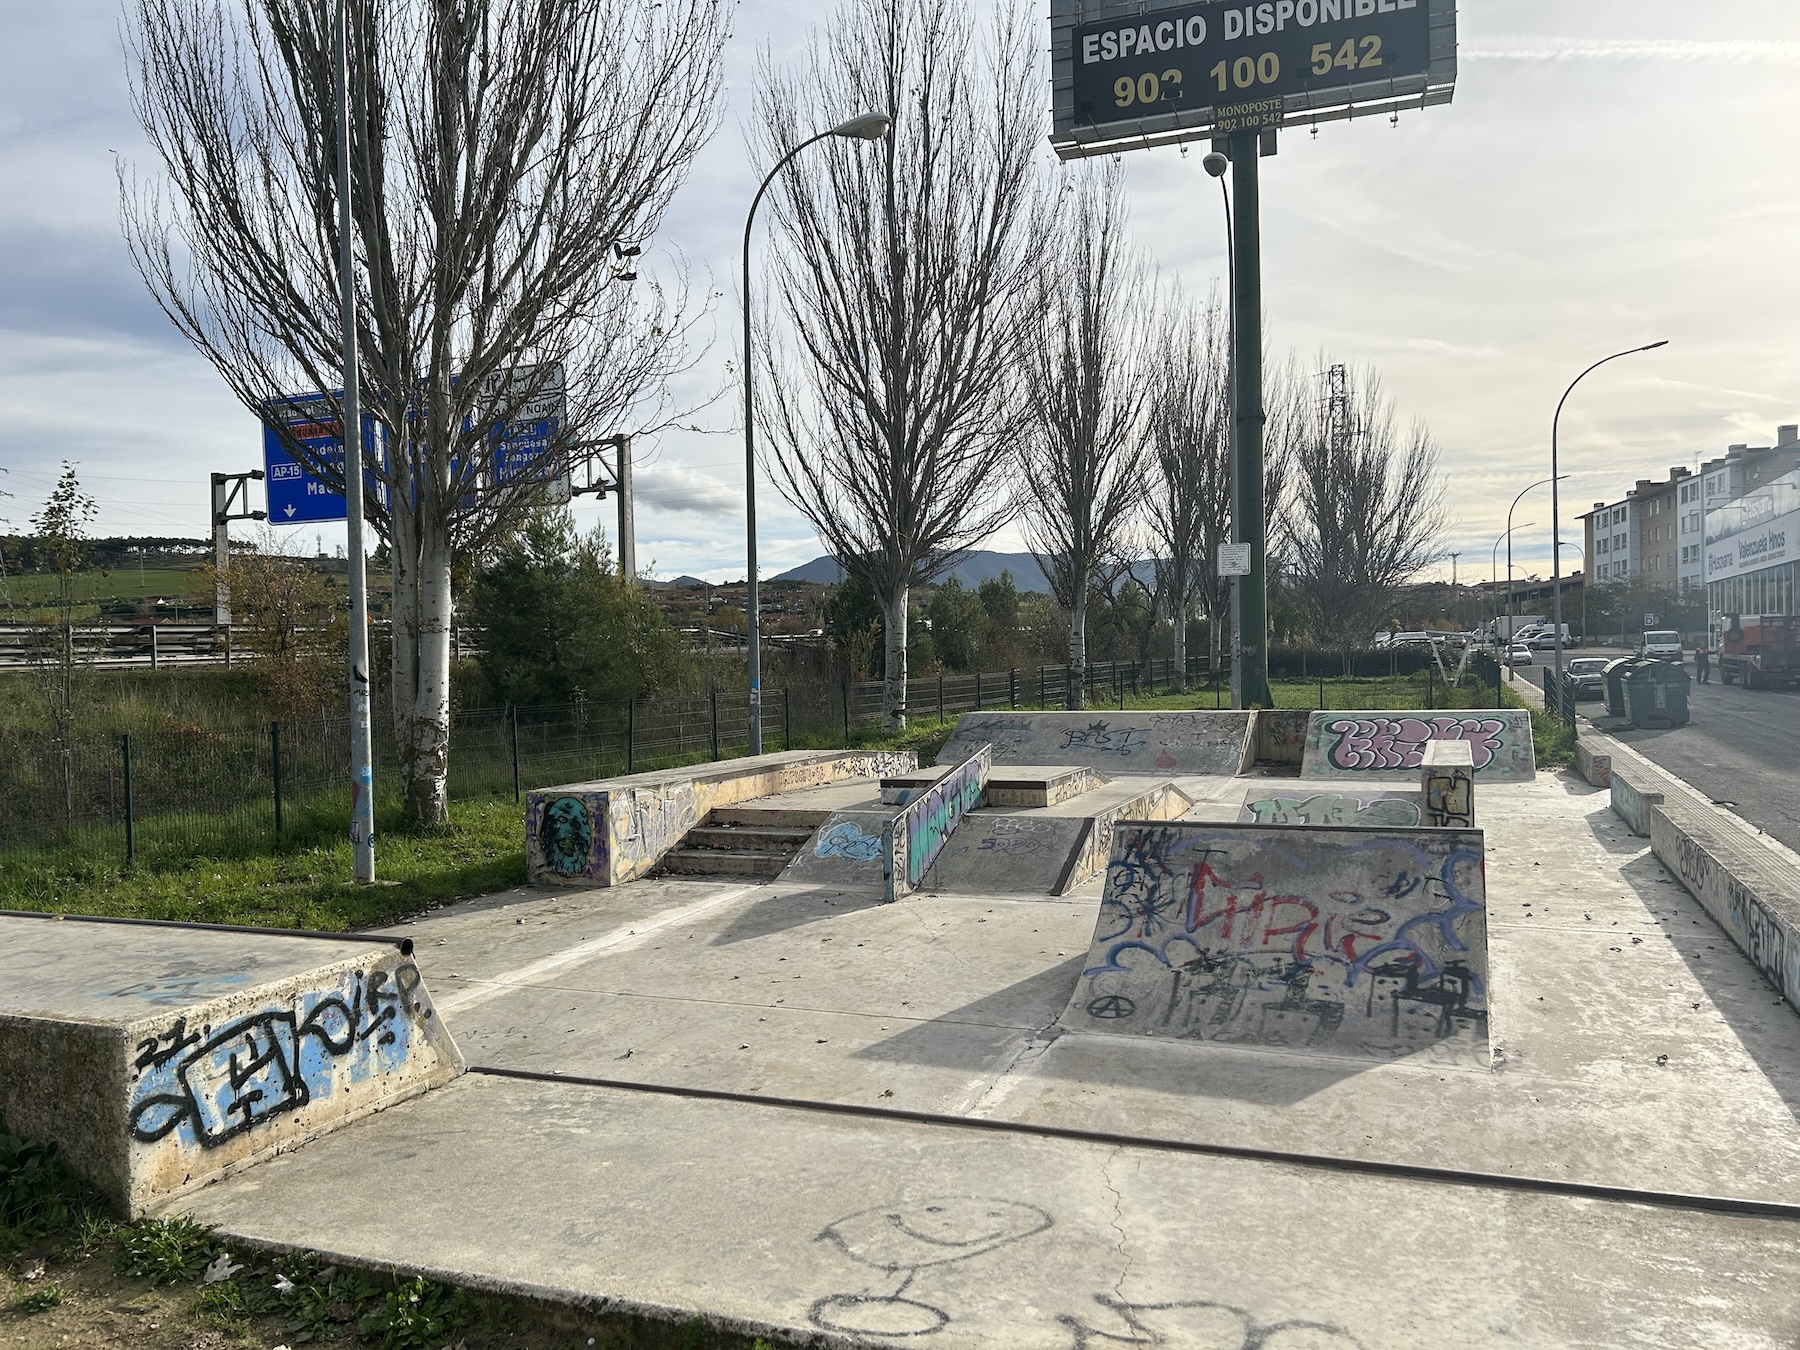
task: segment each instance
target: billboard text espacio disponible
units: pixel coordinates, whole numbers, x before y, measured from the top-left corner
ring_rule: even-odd
[[[1271,0],[1249,5],[1216,0],[1159,3],[1155,0],[1051,0],[1054,109],[1053,144],[1061,157],[1072,158],[1244,129],[1295,125],[1449,102],[1456,76],[1455,0]]]

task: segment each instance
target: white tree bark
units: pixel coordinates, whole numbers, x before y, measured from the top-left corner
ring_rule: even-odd
[[[901,584],[886,602],[886,668],[885,672],[882,723],[884,734],[896,734],[906,729],[907,715],[909,587]]]
[[[1087,665],[1085,626],[1088,608],[1087,577],[1085,573],[1074,579],[1075,587],[1070,610],[1069,661],[1069,706],[1073,709],[1084,709]]]

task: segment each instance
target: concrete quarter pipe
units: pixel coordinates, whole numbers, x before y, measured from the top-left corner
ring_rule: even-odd
[[[937,759],[940,764],[956,764],[986,743],[992,745],[996,765],[1082,765],[1108,775],[1148,775],[1235,776],[1253,764],[1252,713],[1221,711],[1148,712],[1092,709],[1072,712],[986,712],[965,714]]]
[[[1487,955],[1483,839],[1480,831],[1293,827],[1132,822],[1118,827],[1089,958],[1061,1023],[1068,1029],[1190,1039],[1386,1060],[1426,1050],[1466,1051],[1475,1062],[1487,1063]]]

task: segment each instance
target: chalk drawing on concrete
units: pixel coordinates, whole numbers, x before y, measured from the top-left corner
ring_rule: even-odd
[[[814,848],[814,856],[820,858],[840,858],[848,860],[870,862],[878,860],[881,856],[882,844],[879,836],[869,834],[853,821],[842,821],[823,832]]]
[[[832,1332],[883,1337],[913,1337],[937,1334],[953,1321],[949,1311],[909,1295],[924,1271],[969,1261],[1043,1233],[1055,1225],[1050,1214],[1037,1206],[1009,1200],[967,1196],[945,1196],[872,1208],[835,1221],[817,1235],[815,1241],[830,1244],[852,1260],[881,1273],[886,1279],[859,1292],[828,1295],[812,1303],[808,1316],[815,1327]]]
[[[1071,1350],[1092,1350],[1104,1346],[1178,1346],[1190,1350],[1366,1350],[1363,1342],[1337,1324],[1303,1319],[1261,1322],[1249,1311],[1229,1304],[1204,1300],[1147,1303],[1127,1302],[1112,1294],[1096,1294],[1102,1326],[1065,1315],[1058,1319],[1073,1337]]]
[[[1276,796],[1245,801],[1240,817],[1241,822],[1278,825],[1387,827],[1392,828],[1415,828],[1424,823],[1418,802],[1399,796],[1344,794],[1329,791],[1303,796]]]
[[[409,962],[392,969],[354,970],[337,989],[310,993],[295,1006],[267,1007],[216,1028],[189,1029],[186,1017],[139,1043],[135,1065],[138,1085],[129,1119],[134,1140],[154,1144],[181,1130],[183,1142],[212,1149],[348,1085],[403,1067],[410,1055],[420,978],[417,967]]]
[[[1172,824],[1121,829],[1113,852],[1093,946],[1065,1018],[1079,1028],[1380,1057],[1409,1054],[1455,1038],[1487,1043],[1487,952],[1481,835],[1471,831],[1274,830],[1256,827]]]

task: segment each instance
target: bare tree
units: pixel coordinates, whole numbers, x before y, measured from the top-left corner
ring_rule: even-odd
[[[1074,169],[1056,224],[1057,251],[1044,259],[1034,291],[1034,321],[1025,337],[1025,382],[1033,418],[1020,456],[1027,537],[1060,605],[1070,614],[1069,677],[1071,706],[1081,706],[1086,670],[1086,620],[1090,599],[1098,585],[1109,589],[1130,565],[1129,535],[1145,496],[1154,289],[1145,262],[1128,240],[1121,170],[1111,164],[1100,170]]]
[[[409,817],[426,825],[446,818],[452,560],[509,528],[578,449],[608,432],[650,428],[668,415],[665,379],[686,363],[685,288],[625,287],[615,261],[652,234],[712,127],[729,6],[714,0],[352,0],[351,178],[362,390],[386,447],[366,456],[372,522],[392,549],[394,589],[392,706]],[[337,156],[332,110],[332,0],[129,0],[127,41],[135,111],[164,170],[160,180],[120,182],[125,231],[137,267],[161,307],[252,411],[297,392],[339,387]],[[540,460],[510,472],[495,460],[503,426],[554,409],[565,386],[568,406]],[[342,487],[342,466],[294,441],[289,451],[327,484]]]
[[[1312,404],[1297,443],[1290,531],[1292,584],[1303,602],[1317,640],[1345,655],[1366,642],[1388,609],[1398,588],[1443,555],[1439,540],[1445,525],[1444,488],[1438,473],[1439,449],[1427,429],[1418,421],[1403,435],[1397,427],[1395,408],[1373,371],[1349,372],[1341,365],[1323,371],[1324,396]]]
[[[1230,540],[1229,330],[1216,288],[1202,305],[1189,300],[1175,284],[1164,295],[1157,346],[1158,373],[1148,419],[1155,474],[1148,505],[1149,530],[1155,542],[1159,608],[1172,620],[1178,689],[1186,690],[1188,618],[1196,608],[1207,617],[1216,653],[1218,636],[1226,615],[1229,591],[1215,564],[1220,545]]]
[[[887,615],[883,729],[906,725],[908,595],[1014,514],[1004,497],[1005,470],[1023,412],[1014,366],[1042,229],[1035,159],[1042,133],[1035,23],[1020,6],[1005,3],[984,35],[967,0],[847,0],[795,70],[765,69],[753,149],[765,166],[815,131],[867,110],[891,112],[894,131],[877,146],[823,141],[786,170],[772,191],[777,227],[770,265],[773,299],[756,343],[767,390],[764,463],[789,501],[802,512],[847,571],[868,582]]]

